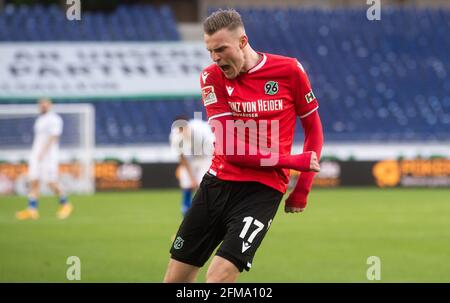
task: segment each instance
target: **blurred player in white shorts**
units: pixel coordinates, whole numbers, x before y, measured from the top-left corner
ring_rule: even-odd
[[[208,122],[198,119],[187,120],[185,116],[179,116],[172,126],[170,137],[171,148],[179,155],[179,164],[176,171],[176,176],[179,181],[179,185],[182,190],[182,211],[183,217],[191,205],[192,192],[198,188],[204,175],[208,170],[211,164],[213,149],[214,136]]]
[[[63,127],[63,121],[60,116],[52,111],[52,102],[48,99],[42,99],[38,102],[40,114],[34,124],[34,138],[28,168],[28,175],[30,183],[30,190],[28,196],[28,208],[15,214],[18,220],[39,219],[38,206],[38,202],[41,182],[46,183],[55,195],[59,196],[60,207],[57,213],[57,217],[61,219],[65,219],[71,214],[73,207],[68,201],[66,196],[62,191],[58,183],[59,157],[59,139],[62,133]]]

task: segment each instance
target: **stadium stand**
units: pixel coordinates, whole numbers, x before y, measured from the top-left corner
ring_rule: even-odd
[[[320,112],[323,122],[326,141],[349,141],[400,142],[450,140],[450,55],[450,10],[444,9],[410,8],[383,8],[382,22],[368,22],[364,8],[332,9],[260,9],[246,8],[241,10],[252,46],[257,50],[282,54],[298,58],[307,70],[316,95],[321,105]],[[180,40],[175,21],[169,7],[135,6],[123,6],[109,14],[86,12],[80,25],[67,27],[62,21],[64,17],[57,13],[58,7],[51,7],[44,15],[42,5],[14,7],[8,6],[0,15],[0,41],[130,41]],[[202,111],[201,101],[194,97],[164,100],[100,100],[92,101],[96,108],[96,139],[98,145],[166,143],[173,117],[179,114]],[[297,140],[301,137],[302,132],[298,123]]]
[[[112,13],[96,12],[83,12],[83,22],[68,22],[65,15],[57,5],[46,6],[40,5],[7,5],[0,15],[0,41],[100,41],[153,41],[164,40],[175,41],[180,39],[172,12],[168,6],[155,7],[150,5],[134,5],[120,6]]]
[[[449,139],[450,115],[450,81],[447,73],[450,67],[450,38],[448,34],[450,26],[450,14],[449,10],[431,9],[387,8],[383,10],[382,22],[368,22],[364,9],[335,9],[331,10],[315,9],[302,10],[298,9],[281,10],[249,9],[242,11],[249,36],[256,49],[297,57],[307,69],[317,96],[322,105],[320,111],[324,124],[326,139],[333,141],[345,140],[352,141],[356,140],[371,141],[389,140],[396,141]]]

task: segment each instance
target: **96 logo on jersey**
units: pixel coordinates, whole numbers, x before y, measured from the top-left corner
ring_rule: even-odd
[[[265,94],[271,95],[275,95],[278,91],[278,82],[273,81],[269,81],[265,83],[264,87],[265,91]]]
[[[214,87],[212,86],[206,86],[202,88],[202,99],[205,107],[206,106],[217,102],[217,98],[214,92]]]

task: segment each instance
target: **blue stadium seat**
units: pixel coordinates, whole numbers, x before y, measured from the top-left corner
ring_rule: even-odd
[[[120,5],[113,13],[93,12],[83,12],[80,21],[67,21],[65,12],[57,5],[44,6],[36,5],[29,6],[25,5],[16,6],[12,5],[6,5],[5,10],[0,13],[0,41],[127,41],[159,41],[163,40],[172,41],[181,40],[177,29],[175,20],[169,7],[163,6],[157,8],[150,5]]]

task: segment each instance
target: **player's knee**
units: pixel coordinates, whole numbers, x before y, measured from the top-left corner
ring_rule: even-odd
[[[164,278],[163,282],[166,283],[191,283],[195,282],[196,274],[196,273],[192,272],[186,273],[188,272],[175,272],[171,271],[173,272],[167,272]]]
[[[239,270],[231,262],[227,261],[225,262],[215,263],[213,262],[209,268],[206,275],[206,283],[231,283],[236,281],[239,275]]]
[[[206,277],[206,282],[209,283],[232,283],[236,281],[239,274],[239,273],[232,270],[221,268],[216,268],[208,270]]]
[[[179,283],[181,281],[185,282],[186,277],[183,277],[178,274],[176,274],[173,272],[166,272],[166,274],[163,281],[165,283]]]
[[[180,262],[173,259],[170,259],[166,273],[164,279],[164,283],[190,283],[195,282],[196,276],[199,269],[200,268]]]

